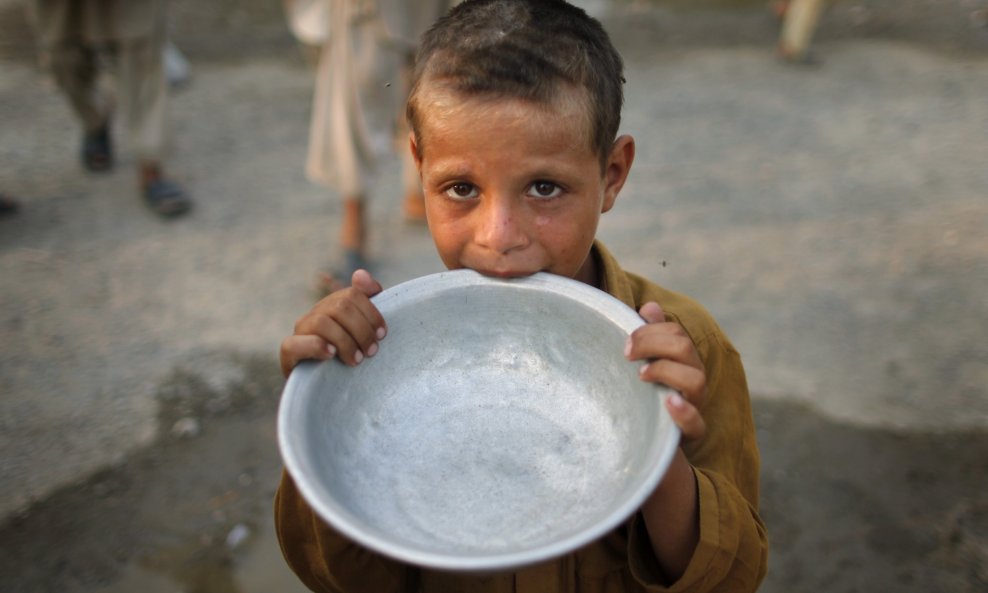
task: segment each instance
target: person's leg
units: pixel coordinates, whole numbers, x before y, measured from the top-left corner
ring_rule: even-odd
[[[779,42],[779,54],[785,59],[797,62],[808,62],[810,58],[810,47],[817,24],[824,9],[824,0],[792,0],[786,4],[783,12],[783,24]]]
[[[360,105],[355,75],[349,0],[334,0],[331,5],[329,42],[322,47],[316,69],[316,78],[306,171],[310,178],[325,185],[336,187],[342,196],[342,212],[338,238],[343,264],[332,272],[320,274],[320,290],[328,292],[348,285],[353,271],[366,266],[367,223],[366,192],[366,175],[373,162],[364,113]]]
[[[353,23],[355,6],[352,0],[338,0],[332,3],[330,42],[320,58],[328,60],[329,72],[322,68],[325,82],[329,87],[329,125],[331,133],[332,152],[337,159],[338,185],[343,197],[343,214],[340,230],[340,243],[344,258],[343,281],[349,283],[349,277],[356,268],[365,266],[367,237],[366,206],[367,173],[372,167],[373,161],[366,115],[360,100],[359,69],[363,64],[354,49],[357,36],[364,33],[362,25]]]
[[[366,247],[367,230],[366,223],[365,202],[362,196],[345,197],[343,204],[343,217],[340,232],[340,244],[344,255],[346,272],[352,273],[355,269],[364,265],[363,257]]]
[[[83,136],[80,158],[85,168],[95,172],[107,171],[113,167],[113,155],[110,130],[110,116],[112,109],[112,100],[102,92],[99,82],[98,56],[96,50],[80,42],[61,42],[46,49],[48,65],[53,78],[82,124]]]
[[[169,140],[168,119],[168,85],[164,70],[164,39],[162,22],[162,33],[122,43],[118,47],[120,93],[127,116],[127,123],[138,159],[138,181],[141,193],[150,209],[163,216],[176,216],[189,210],[191,202],[182,188],[165,177],[163,163]]]

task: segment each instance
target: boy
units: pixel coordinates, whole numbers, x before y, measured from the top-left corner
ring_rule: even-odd
[[[298,576],[315,592],[492,592],[754,591],[766,572],[767,536],[757,512],[759,462],[745,379],[739,356],[708,314],[694,302],[624,271],[594,236],[600,215],[612,207],[632,165],[636,146],[630,136],[617,136],[622,99],[622,61],[599,23],[565,2],[542,0],[469,0],[451,11],[423,37],[407,109],[411,148],[422,180],[429,226],[442,261],[451,269],[470,268],[495,277],[516,277],[544,271],[580,280],[611,294],[638,310],[647,323],[628,338],[625,357],[642,361],[641,380],[664,383],[683,395],[667,399],[668,411],[683,433],[683,443],[663,481],[638,512],[613,533],[567,556],[510,574],[489,575],[451,574],[404,565],[356,546],[316,517],[285,473],[276,501],[276,524],[285,558]],[[281,344],[281,364],[286,376],[300,360],[335,358],[354,366],[386,345],[387,324],[369,299],[383,288],[363,269],[353,274],[351,287],[328,296],[297,322],[294,334]]]

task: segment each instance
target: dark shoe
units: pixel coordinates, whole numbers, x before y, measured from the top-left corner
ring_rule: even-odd
[[[111,138],[108,125],[104,125],[103,127],[95,131],[84,133],[81,152],[81,160],[84,167],[91,172],[102,172],[109,171],[113,166],[113,156]]]
[[[164,179],[157,179],[147,183],[143,189],[143,196],[148,207],[157,214],[164,217],[173,217],[178,216],[188,211],[192,205],[191,201],[179,185]]]
[[[20,207],[19,202],[5,195],[0,194],[0,217],[3,217],[13,215],[17,213]]]

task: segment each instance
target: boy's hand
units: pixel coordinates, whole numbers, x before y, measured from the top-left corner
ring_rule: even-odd
[[[299,362],[307,359],[324,360],[337,356],[347,365],[354,366],[367,357],[374,356],[378,350],[378,342],[385,337],[387,331],[385,321],[375,306],[371,303],[370,298],[382,291],[382,286],[365,270],[359,269],[352,274],[352,287],[339,290],[324,298],[296,322],[294,334],[283,341],[280,350],[281,369],[286,378]]]
[[[666,406],[673,420],[680,429],[684,440],[695,440],[701,438],[705,432],[705,423],[699,411],[706,393],[706,378],[703,364],[692,341],[683,328],[677,323],[667,321],[661,308],[656,302],[648,302],[638,311],[647,324],[638,328],[629,336],[624,355],[630,360],[647,360],[640,370],[640,376],[643,380],[664,384],[680,393],[668,397]]]
[[[679,392],[669,396],[665,402],[668,412],[681,431],[683,441],[700,439],[705,433],[705,423],[699,411],[706,393],[706,380],[705,369],[694,344],[683,328],[677,323],[667,321],[661,308],[656,302],[648,302],[638,312],[647,323],[634,331],[629,337],[625,352],[628,360],[646,360],[639,373],[642,380],[663,384]],[[673,582],[683,575],[687,568],[699,541],[699,514],[696,475],[681,447],[674,458],[661,482],[642,506],[641,511],[655,556],[663,573]]]

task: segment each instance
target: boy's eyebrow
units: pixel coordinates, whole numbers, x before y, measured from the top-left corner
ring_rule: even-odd
[[[464,177],[469,176],[471,172],[471,168],[468,163],[460,161],[450,161],[446,160],[438,163],[434,163],[430,168],[434,175],[444,178],[457,177]]]
[[[429,177],[433,184],[443,183],[455,180],[469,180],[472,176],[472,168],[466,163],[461,163],[451,162],[449,163],[441,163],[430,166],[430,173]]]
[[[573,166],[562,166],[558,164],[543,163],[533,164],[529,170],[526,166],[527,162],[518,164],[515,171],[516,174],[519,169],[528,177],[528,181],[534,181],[542,179],[549,181],[555,181],[563,183],[570,182],[579,176],[580,168]],[[429,176],[435,184],[453,180],[461,180],[470,181],[473,173],[472,169],[468,163],[460,162],[451,162],[447,164],[443,163],[431,165],[432,175]]]

